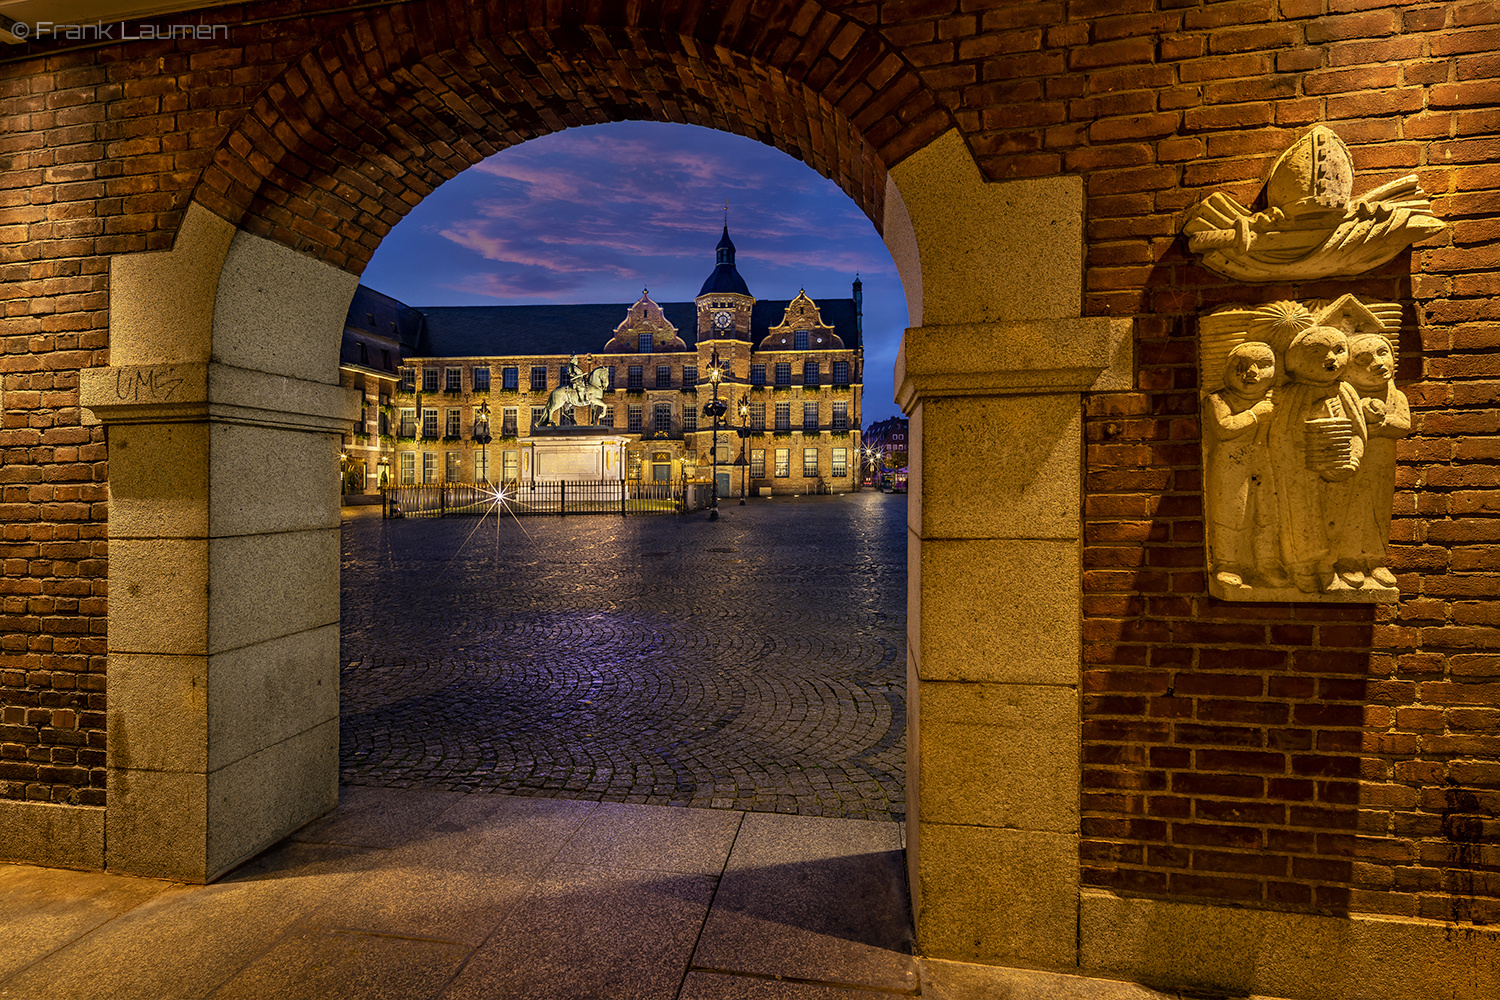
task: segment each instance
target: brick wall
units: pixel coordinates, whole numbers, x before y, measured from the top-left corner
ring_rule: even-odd
[[[459,24],[445,12],[471,5],[419,3],[341,12],[342,2],[244,4],[200,17],[233,23],[233,41],[20,47],[0,55],[0,267],[3,283],[3,631],[0,750],[4,794],[97,803],[102,715],[103,443],[76,410],[77,368],[104,363],[107,257],[167,246],[190,197],[251,230],[355,271],[410,204],[484,153],[560,127],[633,115],[708,125],[770,141],[832,176],[877,219],[886,168],[956,123],[993,179],[1080,172],[1087,186],[1087,314],[1137,317],[1139,389],[1087,401],[1084,882],[1125,891],[1298,909],[1494,919],[1500,834],[1500,630],[1497,626],[1496,484],[1500,209],[1499,9],[1492,2],[1404,3],[1363,0],[1058,0],[1038,3],[912,0],[822,6],[809,2],[703,5],[596,3],[600,31],[548,28],[540,3],[495,4]],[[1399,383],[1412,399],[1415,429],[1401,445],[1395,540],[1404,599],[1396,608],[1228,605],[1205,596],[1194,352],[1196,315],[1228,300],[1312,297],[1335,287],[1407,302]],[[1360,190],[1414,170],[1451,232],[1358,282],[1248,289],[1226,285],[1184,257],[1181,212],[1214,188],[1249,201],[1273,158],[1317,121],[1329,123],[1353,149]],[[474,38],[477,63],[439,49]]]
[[[107,499],[103,428],[82,426],[77,401],[78,369],[107,362],[105,262],[99,258],[50,259],[25,242],[29,237],[65,245],[87,229],[61,186],[29,189],[11,170],[0,171],[0,404],[0,686],[0,797],[88,805],[104,803],[104,701]],[[29,155],[39,173],[69,173],[66,150],[40,149]],[[13,137],[0,135],[0,147],[10,146]]]

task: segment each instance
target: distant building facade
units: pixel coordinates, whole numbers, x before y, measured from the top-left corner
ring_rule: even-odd
[[[342,383],[362,390],[366,418],[344,442],[346,492],[374,493],[387,483],[520,482],[539,477],[530,446],[550,392],[565,383],[573,355],[585,373],[601,367],[610,373],[601,426],[627,439],[623,478],[639,481],[709,480],[714,466],[713,420],[703,409],[716,395],[728,405],[718,433],[719,495],[843,492],[859,488],[862,385],[862,285],[856,278],[850,298],[815,301],[802,292],[791,300],[756,300],[735,267],[735,248],[726,227],[717,246],[715,267],[692,302],[656,303],[646,291],[634,304],[414,308],[361,286],[350,307],[341,362]],[[382,364],[393,350],[400,358],[391,369]],[[565,425],[586,413],[559,415]]]
[[[894,417],[875,422],[864,429],[863,440],[867,455],[873,452],[878,459],[877,473],[905,468],[908,464],[908,419],[900,417]]]

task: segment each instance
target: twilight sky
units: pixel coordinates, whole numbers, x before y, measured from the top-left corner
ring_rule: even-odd
[[[811,297],[848,298],[857,272],[864,284],[866,382],[863,411],[866,424],[900,413],[893,402],[892,367],[908,315],[896,268],[872,224],[836,185],[781,151],[738,136],[692,126],[631,122],[568,129],[503,151],[452,179],[412,210],[381,244],[361,279],[366,285],[414,306],[506,304],[634,302],[644,286],[656,301],[691,301],[712,269],[727,200],[738,269],[757,298],[790,299],[803,287]],[[611,330],[580,332],[603,345]]]

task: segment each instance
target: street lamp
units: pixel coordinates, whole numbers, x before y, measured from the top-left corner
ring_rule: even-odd
[[[746,480],[748,463],[746,452],[748,445],[748,417],[750,406],[747,393],[742,395],[738,410],[741,421],[739,432],[741,443],[741,450],[740,461],[742,473],[742,494],[740,500],[740,505],[746,505],[747,484]]]
[[[488,474],[489,470],[487,458],[487,444],[491,438],[489,421],[490,413],[487,400],[482,400],[478,408],[476,424],[482,423],[483,427],[482,436],[477,425],[474,434],[475,439],[480,441],[481,445],[482,463],[485,469],[484,482],[489,483]]]
[[[708,377],[713,386],[713,400],[704,407],[704,414],[713,418],[713,479],[709,520],[716,520],[718,516],[718,486],[717,469],[718,461],[717,438],[720,421],[727,410],[727,404],[719,399],[719,384],[724,375],[718,352],[714,350],[711,356]]]

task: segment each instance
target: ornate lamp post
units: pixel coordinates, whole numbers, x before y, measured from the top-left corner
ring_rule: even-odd
[[[741,398],[738,408],[740,419],[739,435],[741,442],[741,454],[739,459],[742,473],[742,487],[740,505],[746,505],[748,457],[747,452],[749,435],[748,426],[748,416],[750,409],[748,393],[744,393]]]
[[[711,498],[710,520],[716,520],[718,516],[718,486],[717,469],[718,461],[717,438],[720,422],[727,410],[727,404],[719,399],[719,384],[723,377],[724,373],[717,350],[712,353],[708,373],[708,377],[713,386],[713,400],[704,406],[704,414],[713,418],[713,478]]]
[[[490,427],[490,411],[486,400],[482,400],[476,414],[476,424],[474,436],[481,444],[482,463],[485,469],[484,482],[489,483],[488,475],[489,469],[487,458],[487,444],[491,440]],[[478,427],[482,424],[482,433]]]

